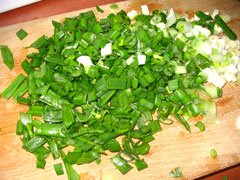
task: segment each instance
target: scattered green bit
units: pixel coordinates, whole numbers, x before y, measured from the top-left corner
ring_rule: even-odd
[[[98,12],[103,13],[105,11],[103,10],[98,6],[96,6],[96,8]]]
[[[173,170],[169,172],[169,175],[173,178],[178,178],[183,177],[183,175],[181,169],[178,167]]]
[[[4,63],[11,71],[14,67],[14,62],[13,55],[9,47],[5,45],[1,45],[0,47],[1,51],[1,53],[3,60]]]
[[[124,160],[121,156],[117,154],[116,156],[115,154],[115,156],[111,158],[112,163],[119,169],[122,174],[125,174],[132,169],[132,166],[129,165],[126,160]]]
[[[198,121],[195,125],[198,129],[199,127],[199,130],[202,131],[200,132],[205,131],[205,125],[200,121]]]
[[[110,7],[112,9],[118,9],[118,5],[116,4],[111,4]]]
[[[57,175],[63,175],[64,173],[62,163],[57,163],[59,164],[54,164],[54,168]]]
[[[45,159],[38,159],[36,165],[37,168],[44,169],[46,164],[46,163]]]
[[[211,149],[210,151],[210,155],[214,160],[217,156],[217,151],[215,149]]]
[[[135,162],[135,166],[136,166],[138,171],[140,171],[148,167],[147,163],[143,160],[139,160]]]
[[[219,15],[216,15],[215,20],[217,25],[221,27],[223,31],[226,35],[227,36],[230,38],[228,39],[235,40],[237,39],[237,35],[231,30],[232,29],[228,27],[228,26]]]
[[[18,87],[24,82],[25,78],[26,77],[22,74],[19,74],[12,82],[1,94],[1,97],[2,95],[5,99],[9,99],[15,92],[16,90],[17,92]]]
[[[17,36],[20,40],[23,40],[28,34],[25,30],[21,29],[19,31],[18,30],[16,34]]]

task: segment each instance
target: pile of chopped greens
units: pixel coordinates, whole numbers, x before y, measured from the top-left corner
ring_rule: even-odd
[[[28,112],[20,112],[20,119],[17,123],[16,133],[21,136],[24,150],[32,153],[37,157],[37,168],[44,168],[46,163],[45,159],[51,155],[55,159],[62,158],[69,179],[79,179],[79,175],[73,169],[72,164],[100,163],[101,155],[105,155],[106,151],[117,152],[110,160],[123,175],[132,169],[134,164],[139,171],[149,167],[142,157],[150,151],[150,142],[154,140],[154,134],[162,130],[161,124],[172,124],[175,119],[191,133],[189,118],[211,114],[216,116],[216,106],[213,99],[221,96],[223,84],[218,82],[207,85],[208,75],[204,70],[219,67],[220,61],[216,62],[212,60],[218,49],[214,46],[210,52],[200,46],[206,45],[214,34],[224,32],[228,38],[228,42],[236,42],[238,47],[240,42],[234,41],[237,37],[218,12],[211,16],[198,10],[193,19],[175,14],[173,10],[155,10],[150,14],[147,6],[142,6],[142,14],[132,11],[128,13],[121,11],[116,14],[110,14],[105,18],[97,20],[92,10],[75,17],[66,18],[63,23],[52,21],[54,28],[54,34],[50,37],[43,35],[29,46],[39,51],[29,54],[22,63],[22,67],[27,75],[19,74],[9,87],[0,94],[7,99],[13,97],[17,102],[29,106]],[[0,46],[4,62],[11,70],[14,65],[12,54],[7,46]],[[58,163],[54,165],[57,175],[63,174],[63,165]],[[18,32],[20,40],[27,36],[27,32],[22,30]],[[201,121],[194,125],[204,132],[205,126]],[[228,63],[232,65],[230,60],[235,54],[228,53]],[[69,146],[73,147],[71,151],[65,148]],[[103,12],[98,6],[98,11]]]

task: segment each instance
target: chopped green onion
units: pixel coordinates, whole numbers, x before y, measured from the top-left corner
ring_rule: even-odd
[[[183,177],[183,174],[180,168],[178,167],[173,170],[169,172],[169,175],[173,178],[178,178]]]
[[[19,120],[17,123],[16,130],[16,134],[19,135],[23,135],[23,131],[24,127],[23,123]]]
[[[54,164],[54,168],[57,175],[63,175],[64,173],[62,163],[57,163],[59,164]]]
[[[25,30],[21,29],[19,31],[18,30],[16,34],[17,36],[20,40],[23,40],[28,34]]]
[[[27,93],[28,89],[28,85],[26,81],[24,81],[13,93],[12,95],[16,101],[17,99],[18,96],[22,96]]]
[[[214,160],[217,156],[217,151],[215,149],[211,149],[210,151],[210,155]]]
[[[74,122],[74,118],[72,110],[70,107],[71,106],[63,106],[62,110],[63,108],[63,121],[66,127],[69,128]]]
[[[205,126],[202,122],[198,121],[195,125],[198,129],[199,127],[199,130],[202,131],[200,132],[205,131]]]
[[[25,79],[25,76],[23,74],[19,74],[13,81],[1,94],[5,99],[9,99],[17,89],[22,83]],[[15,95],[15,99],[17,97],[18,93],[16,93]]]
[[[47,45],[48,41],[48,38],[44,35],[40,37],[32,44],[31,43],[31,47],[38,49],[46,45]]]
[[[45,139],[41,137],[36,136],[34,137],[25,144],[24,143],[24,147],[27,151],[32,152],[39,148],[44,144],[46,143],[46,140]]]
[[[110,7],[112,9],[118,9],[118,5],[116,4],[111,4]]]
[[[107,81],[107,89],[126,89],[126,86],[127,80],[123,78],[108,78]]]
[[[38,159],[36,165],[37,168],[44,169],[46,164],[46,163],[45,159]]]
[[[121,173],[124,174],[125,174],[132,169],[132,166],[129,165],[126,160],[125,160],[118,154],[116,155],[115,156],[111,158],[112,163],[114,164],[116,168],[118,168]]]
[[[136,168],[137,166],[138,171],[140,171],[148,167],[147,163],[143,160],[137,160],[135,163]]]
[[[14,67],[14,62],[13,55],[9,47],[5,45],[1,45],[0,47],[1,51],[1,53],[3,60],[3,62],[11,71]]]
[[[216,15],[215,18],[216,24],[221,27],[224,32],[228,37],[228,38],[232,40],[236,40],[237,38],[237,36],[228,26],[222,19],[219,15]]]
[[[98,12],[103,13],[105,11],[103,10],[98,6],[96,6],[96,8]]]

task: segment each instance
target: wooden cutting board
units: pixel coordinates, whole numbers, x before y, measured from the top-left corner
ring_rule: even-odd
[[[185,179],[193,179],[233,165],[240,163],[240,128],[237,124],[237,119],[240,115],[240,86],[233,84],[227,84],[224,88],[224,93],[223,97],[217,100],[217,106],[219,118],[218,123],[207,123],[205,132],[200,133],[196,127],[192,126],[192,134],[190,134],[180,125],[177,122],[170,126],[164,126],[162,131],[155,136],[156,140],[151,143],[151,152],[144,158],[150,167],[137,173],[136,168],[124,176],[112,165],[108,156],[102,156],[102,162],[99,166],[95,163],[74,167],[80,175],[81,174],[82,179],[104,179],[110,176],[117,180],[133,180],[137,179],[142,180],[147,179],[151,180],[164,179],[171,179],[168,174],[173,169],[177,167],[181,168]],[[35,164],[35,157],[21,148],[21,142],[19,137],[15,135],[15,129],[16,123],[19,118],[19,111],[26,111],[26,107],[16,104],[13,99],[6,101],[3,97],[0,101],[0,180],[27,179],[67,179],[67,175],[59,176],[56,175],[53,168],[54,161],[52,157],[48,158],[45,170],[36,169]],[[51,24],[52,20],[62,21],[66,17],[75,16],[86,10],[82,10],[54,16],[51,17],[0,28],[0,44],[4,44],[9,46],[14,54],[15,62],[15,68],[11,71],[4,65],[0,56],[0,93],[16,77],[18,73],[23,72],[20,67],[23,60],[28,52],[28,49],[23,49],[43,34],[50,36],[53,32],[53,28]],[[192,14],[194,10],[211,11],[218,8],[222,14],[229,14],[233,19],[230,25],[240,37],[240,1],[234,0],[205,0],[201,1],[197,0],[162,0],[156,1],[125,1],[118,4],[120,9],[114,10],[110,9],[108,5],[101,7],[106,11],[102,14],[98,13],[92,8],[96,13],[98,18],[104,17],[110,13],[114,13],[121,9],[128,11],[134,9],[140,11],[140,4],[148,4],[151,10],[158,8],[174,8],[176,12]],[[14,35],[20,28],[24,29],[30,34],[22,42]],[[218,151],[218,156],[215,160],[210,157],[209,152],[213,147]]]

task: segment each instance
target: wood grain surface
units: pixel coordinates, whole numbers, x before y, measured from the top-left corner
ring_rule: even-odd
[[[144,158],[150,167],[140,172],[135,169],[124,176],[111,164],[110,159],[111,154],[108,156],[102,156],[102,161],[100,165],[93,163],[74,167],[80,175],[81,174],[82,179],[104,179],[112,175],[117,180],[124,179],[128,180],[143,179],[155,180],[160,179],[171,179],[167,173],[176,167],[181,167],[185,179],[193,179],[230,166],[240,163],[240,129],[238,129],[236,122],[238,116],[240,116],[240,87],[234,84],[227,84],[224,88],[224,96],[217,101],[217,106],[219,118],[218,123],[207,123],[205,132],[200,133],[196,127],[192,126],[192,134],[190,134],[180,125],[176,122],[170,126],[164,126],[162,132],[156,134],[155,139],[151,144],[151,152]],[[0,179],[67,179],[66,175],[60,176],[56,176],[52,165],[60,161],[52,161],[52,157],[48,158],[45,170],[36,169],[35,164],[35,157],[21,148],[21,142],[19,137],[15,135],[15,129],[16,123],[19,118],[19,111],[26,111],[26,107],[16,104],[13,99],[7,101],[2,98],[0,101],[0,147]],[[86,10],[81,10],[18,24],[0,28],[0,44],[4,44],[9,46],[14,54],[15,62],[15,68],[11,71],[5,66],[0,57],[0,93],[16,77],[19,72],[23,72],[20,67],[22,62],[29,50],[22,48],[29,45],[36,39],[43,34],[50,36],[53,34],[52,20],[62,21],[66,17],[75,16]],[[218,8],[222,14],[227,14],[231,16],[233,20],[230,25],[240,37],[240,2],[236,0],[230,0],[210,1],[206,0],[198,1],[188,1],[180,0],[144,1],[127,1],[118,3],[119,10],[111,10],[108,5],[100,7],[106,11],[102,14],[98,13],[93,9],[99,18],[105,17],[108,13],[114,13],[122,9],[126,11],[133,9],[140,11],[140,4],[148,4],[151,9],[160,8],[168,9],[172,7],[179,13],[186,13],[191,14],[195,10],[212,11]],[[14,35],[20,28],[24,29],[30,34],[22,42]],[[218,151],[218,156],[215,160],[210,157],[209,152],[213,147]],[[190,124],[194,124],[193,120]],[[240,174],[235,177],[240,177]]]

